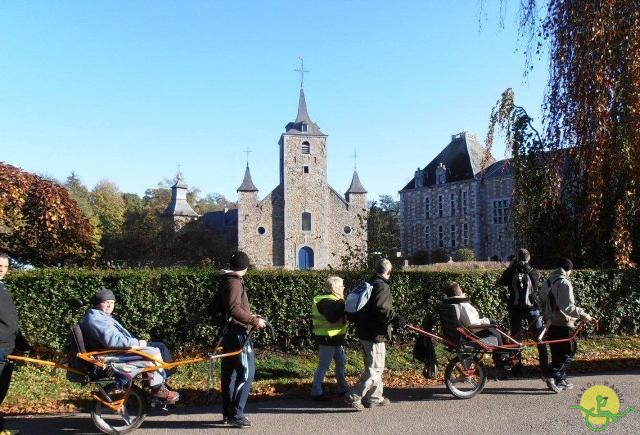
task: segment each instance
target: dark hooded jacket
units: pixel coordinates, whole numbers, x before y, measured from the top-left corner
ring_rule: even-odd
[[[373,288],[369,301],[367,303],[357,315],[356,330],[357,338],[378,343],[388,341],[391,337],[391,333],[392,323],[396,320],[397,315],[393,308],[393,302],[390,288],[389,281],[379,275],[374,275],[369,282]]]
[[[509,309],[512,309],[515,297],[514,291],[512,287],[513,278],[516,273],[527,273],[531,279],[532,287],[532,298],[535,304],[537,300],[536,296],[538,291],[539,279],[540,275],[538,271],[530,266],[527,262],[519,261],[509,266],[502,274],[497,283],[499,285],[508,287],[508,296],[507,305]]]

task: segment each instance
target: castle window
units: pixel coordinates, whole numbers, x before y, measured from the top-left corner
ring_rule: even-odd
[[[463,225],[463,244],[465,247],[468,246],[469,238],[468,225],[469,224],[465,223]]]
[[[305,166],[307,165],[303,166],[303,172],[306,174],[310,173],[309,172],[309,166]]]
[[[443,227],[444,226],[440,225],[438,227],[438,247],[443,248],[444,246],[444,234]]]
[[[347,233],[347,235],[351,233],[352,232],[352,228],[351,227],[347,225],[348,226],[344,226],[343,230],[346,235]]]
[[[443,197],[444,196],[440,195],[438,197],[438,216],[441,217],[443,216]]]
[[[493,200],[493,224],[501,224],[506,223],[508,214],[508,210],[510,205],[510,200]]]
[[[451,247],[456,247],[456,227],[455,225],[451,225]]]
[[[467,191],[463,191],[462,194],[462,201],[463,215],[467,215],[468,211],[467,212],[468,196]]]
[[[302,154],[310,154],[310,145],[308,141],[304,141],[301,145],[301,150]]]
[[[430,250],[431,248],[430,232],[430,228],[427,224],[424,228],[424,235],[425,245],[425,249]]]
[[[307,212],[303,212],[302,215],[302,231],[311,231],[311,213]]]
[[[456,198],[454,193],[453,192],[450,196],[450,202],[451,212],[451,216],[455,216],[456,212],[456,208],[455,204],[456,202]]]
[[[266,229],[263,227],[261,226],[257,228],[257,233],[260,235],[264,235],[266,233]]]
[[[430,198],[426,198],[425,201],[425,219],[429,219],[430,217]]]

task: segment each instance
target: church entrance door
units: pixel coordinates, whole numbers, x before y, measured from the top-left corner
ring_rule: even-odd
[[[309,247],[304,247],[300,249],[298,261],[299,269],[304,270],[308,269],[313,268],[314,264],[314,254],[313,250]]]

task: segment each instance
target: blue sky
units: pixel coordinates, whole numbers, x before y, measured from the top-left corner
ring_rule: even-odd
[[[217,192],[234,201],[244,173],[247,146],[253,179],[263,198],[278,184],[278,140],[286,124],[296,117],[299,87],[298,56],[305,58],[305,92],[310,116],[329,137],[329,183],[343,193],[351,180],[356,150],[359,175],[372,200],[383,194],[396,194],[411,178],[416,168],[427,164],[450,140],[451,135],[466,129],[484,140],[491,110],[503,89],[513,87],[517,103],[525,107],[538,123],[548,74],[547,59],[537,60],[526,81],[523,77],[525,59],[517,28],[517,2],[508,2],[503,27],[499,26],[500,1],[485,0],[483,16],[478,0],[424,1],[247,1],[4,1],[0,2],[0,160],[32,172],[63,179],[74,170],[89,188],[103,178],[115,182],[122,191],[142,194],[163,179],[174,177],[179,164],[189,186],[198,186],[204,194]],[[505,157],[503,144],[493,147],[496,158]]]

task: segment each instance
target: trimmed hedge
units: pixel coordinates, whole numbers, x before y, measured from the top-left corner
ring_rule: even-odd
[[[162,339],[175,350],[201,349],[210,345],[216,331],[210,323],[207,313],[209,302],[217,288],[218,272],[209,268],[179,268],[175,269],[145,269],[114,271],[96,271],[81,269],[44,269],[10,274],[6,280],[19,312],[22,331],[32,344],[61,350],[65,348],[70,325],[83,317],[84,309],[73,308],[72,300],[78,298],[89,301],[96,289],[103,285],[113,289],[117,299],[115,314],[127,328],[142,338]],[[254,311],[267,317],[275,327],[279,348],[287,350],[305,349],[312,346],[310,307],[312,297],[323,288],[323,279],[333,274],[344,277],[346,289],[369,276],[365,273],[318,271],[252,271],[245,277]],[[446,284],[452,280],[458,281],[483,316],[499,319],[501,324],[507,325],[505,302],[507,289],[494,285],[500,272],[491,271],[441,272],[422,271],[418,272],[395,272],[392,277],[392,291],[395,309],[413,323],[420,324],[425,314],[434,313]],[[640,273],[636,270],[581,270],[572,275],[578,305],[600,319],[603,333],[637,334],[640,323]],[[258,346],[272,346],[267,333],[260,332],[255,339]]]

